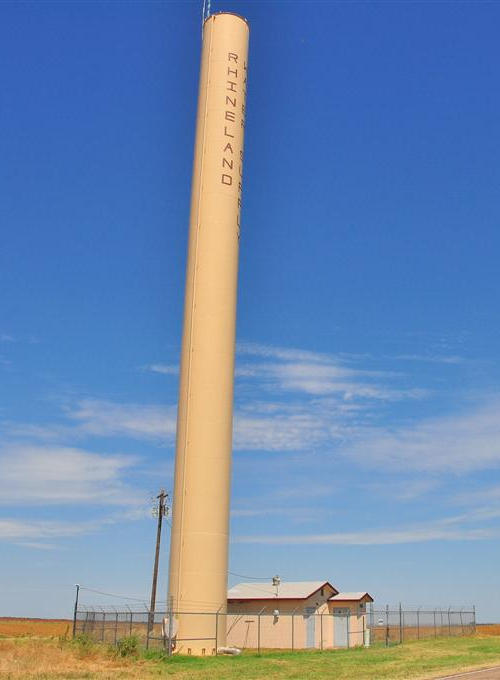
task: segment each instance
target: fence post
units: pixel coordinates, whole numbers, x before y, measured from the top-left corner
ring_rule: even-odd
[[[296,607],[292,612],[291,617],[292,617],[291,620],[291,650],[294,651],[294,615],[297,609]]]
[[[101,636],[101,641],[104,641],[105,633],[105,624],[106,614],[104,610],[102,610],[103,614],[103,618]]]
[[[78,608],[78,602],[80,585],[79,584],[75,584],[76,590],[74,607],[73,628],[72,635],[73,639],[75,637],[76,629],[76,624]]]
[[[320,633],[321,637],[320,644],[320,649],[323,650],[323,613],[321,613],[320,616]]]
[[[463,618],[462,614],[462,610],[461,608],[459,614],[460,618],[460,622],[462,635],[464,635]]]
[[[260,656],[260,641],[261,623],[261,613],[259,610],[258,617],[258,653]]]
[[[351,627],[350,622],[350,617],[351,613],[349,608],[347,616],[347,646],[348,648],[351,646],[350,643]]]
[[[386,605],[386,627],[385,646],[388,647],[389,645],[389,605]],[[349,640],[349,627],[348,625],[348,630],[347,637]]]
[[[401,645],[403,642],[403,619],[402,606],[400,601],[399,606],[399,631],[400,635],[399,636],[399,641]]]
[[[215,655],[219,654],[218,653],[218,635],[219,617],[219,613],[221,608],[220,606],[216,613],[215,630]],[[226,619],[226,627],[227,625],[227,617]]]
[[[129,626],[129,636],[133,636],[132,635],[133,615],[132,612],[128,606],[127,604],[127,606],[129,610],[130,617]]]
[[[119,616],[117,611],[115,611],[115,619],[114,638],[114,644],[116,647],[117,639],[118,619],[118,615]]]
[[[173,597],[172,594],[169,598],[168,615],[168,653],[167,651],[168,656],[172,656],[173,647],[172,643],[173,625]]]
[[[434,609],[433,613],[434,627],[434,636],[436,639],[437,635],[436,618],[436,612]]]
[[[451,636],[451,624],[450,611],[451,607],[449,607],[448,610],[448,628],[449,636]]]
[[[420,608],[421,607],[417,608],[417,638],[419,641],[420,637],[420,621],[419,616]]]
[[[477,633],[476,632],[476,609],[474,604],[473,606],[473,634]]]

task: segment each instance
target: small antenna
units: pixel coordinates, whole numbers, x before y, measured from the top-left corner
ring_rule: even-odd
[[[203,0],[202,13],[202,38],[203,36],[203,27],[206,20],[207,19],[208,19],[211,14],[211,0]]]

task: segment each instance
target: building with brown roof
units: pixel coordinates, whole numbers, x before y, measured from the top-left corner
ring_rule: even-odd
[[[367,618],[367,604],[374,601],[368,592],[340,592],[328,581],[306,581],[302,582],[283,582],[276,585],[256,583],[241,583],[228,590],[228,607],[227,624],[228,644],[243,648],[323,648],[342,647],[369,644]]]

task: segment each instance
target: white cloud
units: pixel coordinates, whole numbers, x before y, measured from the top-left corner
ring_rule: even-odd
[[[458,463],[458,469],[471,469],[496,463],[499,458],[497,415],[489,418],[485,435],[477,417],[453,418],[449,421],[431,421],[390,430],[374,427],[384,405],[393,401],[422,399],[429,394],[426,390],[413,385],[397,386],[399,375],[392,372],[355,369],[338,356],[298,349],[276,347],[247,343],[238,346],[239,356],[244,358],[238,369],[241,380],[237,386],[234,425],[234,450],[287,451],[312,452],[320,447],[328,458],[342,444],[342,451],[353,460],[365,465],[437,471],[452,468]],[[88,398],[76,401],[64,409],[65,422],[39,425],[7,424],[4,429],[11,438],[63,442],[94,437],[122,437],[173,445],[176,431],[176,407],[157,404],[122,403]],[[172,374],[178,367],[168,364],[150,364],[150,370]]]
[[[367,484],[363,484],[362,488],[380,497],[389,498],[393,498],[402,501],[412,501],[436,489],[440,483],[436,478],[425,478],[409,479],[404,477],[397,479],[385,480],[382,482],[372,482]]]
[[[337,438],[336,429],[341,416],[357,410],[356,406],[330,400],[323,404],[306,401],[295,405],[285,403],[247,402],[240,408],[236,408],[234,419],[234,450],[296,451],[302,449],[310,449],[320,443]],[[124,437],[174,444],[176,427],[176,408],[159,405],[142,406],[135,404],[124,404],[88,399],[67,408],[64,415],[75,424],[35,425],[4,423],[4,432],[11,438],[49,442],[62,442],[93,437]]]
[[[243,356],[245,355],[272,358],[288,361],[305,361],[323,363],[330,363],[332,360],[332,356],[328,354],[315,352],[307,350],[290,348],[285,348],[255,343],[238,343],[237,348],[237,354]]]
[[[323,508],[310,506],[306,507],[288,506],[280,507],[271,505],[263,507],[243,509],[245,508],[238,508],[231,510],[231,517],[236,519],[262,517],[266,517],[272,521],[274,517],[281,516],[285,517],[288,523],[292,522],[293,524],[308,522],[316,522],[320,519],[324,519],[330,513]]]
[[[60,549],[60,547],[54,544],[50,543],[43,543],[31,541],[24,542],[17,542],[16,545],[22,547],[39,550],[51,550]]]
[[[365,436],[360,436],[343,450],[344,455],[351,459],[369,466],[380,466],[396,470],[407,469],[425,471],[447,471],[455,473],[461,473],[500,466],[500,400],[464,414],[431,419],[408,426],[392,429],[377,429],[367,430]]]
[[[424,523],[411,525],[406,527],[375,529],[347,532],[339,532],[320,534],[284,535],[237,536],[233,540],[238,543],[250,543],[284,545],[290,544],[307,545],[383,545],[426,542],[438,540],[443,541],[458,541],[481,540],[496,538],[500,536],[500,527],[496,526],[484,527],[467,527],[468,524],[500,518],[500,509],[482,509],[474,513],[442,518]]]
[[[322,419],[306,412],[302,414],[282,415],[275,415],[271,417],[249,417],[238,414],[235,419],[234,434],[234,449],[239,450],[292,451],[303,449],[309,450],[325,440],[327,434]]]
[[[176,425],[176,408],[157,405],[145,405],[126,403],[117,403],[104,400],[84,399],[68,409],[66,416],[77,423],[77,430],[87,435],[124,436],[140,439],[161,439],[170,441],[175,437]]]
[[[34,520],[24,521],[13,519],[0,519],[0,540],[29,539],[38,539],[36,542],[40,539],[70,537],[85,534],[94,531],[103,524],[99,522],[73,522],[47,521]]]
[[[136,464],[137,460],[129,456],[117,455],[102,455],[75,448],[54,446],[43,446],[23,444],[5,445],[0,452],[0,502],[4,504],[61,504],[77,504],[86,503],[127,506],[143,501],[142,495],[132,490],[123,480],[124,474]]]
[[[114,513],[91,520],[80,521],[76,520],[68,521],[30,519],[24,520],[13,518],[0,518],[0,539],[27,547],[42,549],[62,548],[61,546],[49,543],[46,541],[57,538],[62,539],[95,533],[109,526],[124,522],[136,521],[151,518],[151,513],[141,509],[135,511],[131,509]]]
[[[478,503],[482,504],[485,502],[500,501],[500,485],[495,485],[493,486],[487,486],[483,488],[469,491],[461,493],[455,496],[453,500],[456,503],[462,505],[474,505]]]
[[[392,401],[407,399],[419,399],[427,396],[428,391],[419,388],[403,389],[386,386],[380,382],[400,375],[394,372],[356,369],[346,365],[345,357],[312,352],[306,350],[278,348],[269,346],[247,343],[238,346],[239,356],[247,356],[273,360],[255,363],[237,361],[237,377],[253,377],[271,389],[286,392],[305,393],[309,395],[325,395],[338,394],[347,400],[360,399]]]
[[[258,536],[240,536],[233,539],[234,543],[246,543],[280,545],[311,545],[315,544],[326,545],[390,545],[408,543],[417,543],[437,540],[444,541],[461,541],[493,539],[500,536],[500,529],[489,528],[453,529],[442,527],[424,527],[398,530],[381,530],[312,535],[308,534],[283,536],[284,535]]]
[[[179,366],[175,364],[165,364],[157,363],[146,366],[146,369],[152,372],[167,375],[177,375],[179,372]]]
[[[464,358],[456,355],[427,355],[407,354],[394,356],[394,358],[398,360],[411,361],[416,361],[433,363],[450,364],[462,364],[465,360]]]

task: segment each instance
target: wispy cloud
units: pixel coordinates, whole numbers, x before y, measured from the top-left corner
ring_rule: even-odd
[[[62,539],[91,534],[101,531],[107,527],[121,523],[151,518],[151,513],[142,508],[137,508],[113,513],[90,520],[79,520],[63,521],[47,519],[40,520],[36,518],[20,519],[11,517],[5,518],[0,518],[0,539],[27,547],[42,549],[60,548],[61,546],[46,542],[55,539]]]
[[[70,537],[89,533],[95,531],[103,525],[103,522],[69,522],[40,520],[32,519],[28,521],[13,519],[0,519],[0,540],[35,539],[37,543],[41,539],[50,538],[48,539]]]
[[[396,528],[387,528],[348,532],[339,532],[320,534],[280,535],[237,536],[232,540],[236,543],[247,543],[281,545],[385,545],[411,543],[419,543],[431,541],[464,541],[493,539],[500,536],[500,527],[496,526],[486,527],[469,527],[465,525],[482,520],[497,518],[500,514],[500,510],[495,512],[480,512],[473,516],[463,515],[435,520],[425,523]]]
[[[234,449],[242,451],[300,452],[304,455],[321,449],[324,459],[341,455],[364,467],[380,466],[385,469],[437,472],[448,470],[462,471],[494,466],[500,463],[500,430],[499,405],[494,405],[458,416],[429,420],[410,425],[385,428],[376,425],[384,405],[397,401],[423,399],[430,395],[424,387],[408,384],[408,378],[392,371],[375,371],[363,365],[364,357],[351,357],[348,361],[339,356],[305,350],[245,343],[238,346],[240,380],[237,386],[234,425]],[[99,437],[134,439],[173,446],[176,427],[176,409],[174,405],[123,403],[86,397],[65,404],[59,422],[47,424],[4,423],[4,432],[13,440],[32,440],[46,444],[52,442],[60,444]],[[148,369],[162,373],[175,373],[177,366],[169,364],[151,364]],[[423,492],[421,487],[407,490],[406,498],[410,499]]]
[[[117,403],[103,400],[89,399],[79,400],[74,406],[68,408],[66,414],[68,418],[76,422],[80,431],[86,434],[112,436],[125,436],[142,439],[165,439],[169,440],[175,435],[176,423],[176,408],[154,405],[145,405],[125,403]]]
[[[389,545],[409,543],[418,543],[438,540],[443,541],[463,541],[492,539],[500,536],[500,529],[483,529],[479,528],[465,529],[449,529],[442,527],[428,527],[411,529],[376,531],[369,531],[323,534],[316,535],[312,534],[282,536],[240,536],[233,539],[233,543],[246,543],[280,545],[311,545],[315,544],[330,545]]]
[[[145,369],[150,371],[156,373],[167,375],[177,375],[179,371],[179,366],[175,364],[168,364],[157,363],[153,364],[150,364],[145,367]]]
[[[271,416],[249,417],[238,413],[235,420],[234,431],[234,448],[238,450],[291,451],[313,448],[328,437],[328,432],[325,428],[325,424],[320,417],[316,417],[310,413],[305,412],[298,414],[275,414]]]
[[[457,355],[428,355],[406,354],[394,356],[394,358],[398,360],[424,362],[446,364],[461,364],[466,360],[462,357]]]
[[[252,356],[271,358],[287,361],[305,361],[319,363],[331,363],[332,357],[330,354],[315,352],[309,350],[290,348],[286,348],[256,343],[238,343],[237,348],[237,354],[243,356],[247,355]]]
[[[348,401],[356,398],[394,401],[404,399],[422,398],[427,395],[427,390],[416,388],[407,389],[395,388],[380,383],[398,375],[388,371],[376,371],[352,367],[341,355],[331,355],[304,350],[279,348],[247,343],[238,345],[237,375],[256,378],[270,389],[313,395],[325,395],[338,394]],[[257,357],[271,360],[250,363],[242,361],[243,357]]]
[[[395,470],[444,471],[460,473],[476,470],[500,467],[500,398],[494,402],[469,412],[431,419],[398,428],[389,429],[373,428],[357,436],[353,442],[346,445],[342,452],[350,459],[371,467],[381,466]]]
[[[17,546],[38,550],[53,550],[60,549],[60,546],[52,543],[45,543],[30,541],[26,541],[22,542],[16,542]]]
[[[482,504],[486,502],[500,502],[500,484],[490,486],[488,485],[483,487],[468,491],[455,495],[452,501],[457,504],[462,505],[473,505]]]
[[[65,405],[62,411],[66,421],[42,425],[8,422],[2,423],[2,429],[7,437],[21,439],[35,439],[45,441],[58,441],[79,440],[94,436],[105,437],[122,437],[143,440],[155,440],[159,442],[170,442],[175,438],[176,424],[176,407],[157,404],[147,405],[132,403],[123,403],[87,398]]]
[[[129,506],[143,501],[143,496],[129,487],[124,481],[124,475],[138,462],[134,457],[119,455],[101,455],[84,450],[66,447],[13,444],[4,446],[0,451],[0,503],[5,504],[83,504],[118,505]]]
[[[362,484],[362,489],[378,496],[394,498],[400,501],[410,502],[427,494],[439,487],[440,481],[435,478],[424,478],[410,479],[406,477],[400,477],[400,478]]]
[[[11,335],[6,333],[0,333],[0,342],[10,343],[15,342],[15,338]]]

